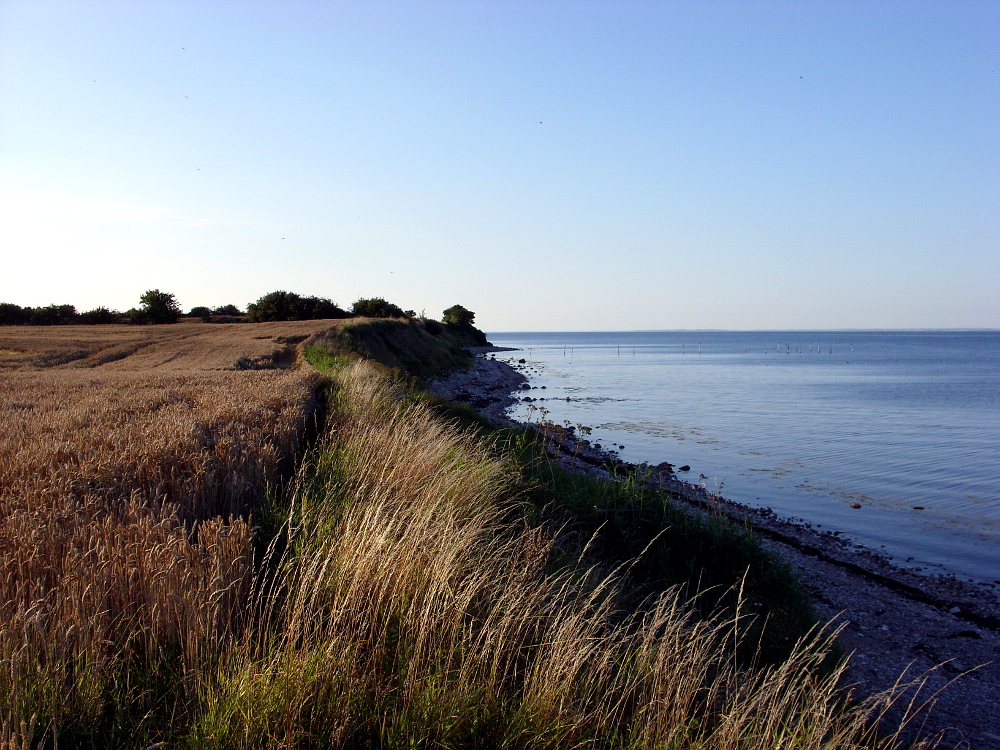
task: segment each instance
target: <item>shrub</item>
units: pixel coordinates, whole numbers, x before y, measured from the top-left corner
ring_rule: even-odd
[[[404,318],[408,316],[401,308],[394,304],[388,302],[382,298],[361,298],[354,303],[352,307],[352,313],[358,316],[374,318]]]
[[[212,311],[206,306],[195,306],[187,314],[188,317],[196,318],[195,317],[199,318],[204,322],[210,322]]]
[[[275,291],[262,297],[247,307],[247,314],[249,322],[325,319],[349,318],[349,314],[328,298],[304,297],[288,291]]]
[[[210,311],[212,315],[233,316],[238,316],[243,315],[242,311],[235,305],[231,304],[221,306],[217,307]]]
[[[11,303],[0,303],[0,325],[24,325],[28,323],[30,318],[30,307],[27,311],[18,305]]]
[[[144,325],[150,322],[145,310],[135,308],[131,308],[122,314],[126,323],[134,325]]]
[[[349,317],[349,314],[328,298],[307,297],[303,299],[306,314],[303,319],[336,319]]]
[[[466,324],[471,325],[474,321],[476,314],[460,305],[454,305],[443,311],[443,322],[450,324]]]
[[[30,316],[29,323],[35,325],[60,325],[71,324],[77,322],[79,316],[74,305],[57,305],[53,304],[45,307],[33,308],[25,308],[26,312],[30,311]]]
[[[176,323],[181,313],[181,309],[174,295],[154,289],[145,292],[139,299],[147,322],[155,324],[161,324]]]
[[[100,306],[91,310],[81,313],[79,317],[79,322],[85,324],[108,324],[119,323],[122,314],[115,310],[111,310],[102,306]]]

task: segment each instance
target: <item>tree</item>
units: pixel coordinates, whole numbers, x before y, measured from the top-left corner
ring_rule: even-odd
[[[0,303],[0,325],[24,325],[29,321],[30,313],[26,311],[18,305],[13,303]]]
[[[78,319],[78,314],[74,305],[60,305],[52,304],[45,307],[33,308],[25,308],[31,310],[31,324],[36,325],[62,325],[75,323]]]
[[[81,323],[88,324],[109,324],[118,323],[122,315],[117,311],[101,306],[81,313],[79,317]]]
[[[328,298],[304,297],[285,291],[276,291],[263,296],[256,302],[248,305],[247,314],[249,322],[279,321],[321,319],[332,319],[348,317],[348,314]]]
[[[263,296],[254,303],[250,303],[247,308],[249,322],[298,320],[301,309],[301,297],[295,293],[279,290]]]
[[[335,303],[328,298],[306,297],[303,299],[305,315],[303,319],[336,319],[349,317],[349,313],[342,309]]]
[[[196,317],[207,323],[211,321],[212,310],[206,306],[195,306],[187,313],[188,317],[196,318]]]
[[[363,298],[356,301],[352,307],[352,313],[358,316],[376,318],[403,318],[407,317],[406,313],[396,305],[388,302],[382,298]]]
[[[472,325],[476,314],[460,305],[454,305],[443,311],[443,322],[450,324],[461,324]]]
[[[126,323],[134,325],[144,325],[150,323],[148,316],[145,309],[131,308],[122,314]]]
[[[159,324],[176,323],[181,314],[181,309],[174,295],[154,289],[146,291],[140,298],[141,308],[148,323]]]
[[[214,308],[211,312],[212,315],[233,316],[239,316],[243,314],[241,310],[235,304],[228,304]]]

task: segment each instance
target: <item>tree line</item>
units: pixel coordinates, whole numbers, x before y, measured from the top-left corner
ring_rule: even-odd
[[[184,313],[174,294],[152,289],[141,295],[139,306],[122,312],[101,306],[84,312],[78,312],[75,306],[54,304],[43,307],[24,307],[11,303],[0,303],[0,325],[136,324],[135,325],[177,323],[182,317],[197,318],[209,323],[214,319],[223,322],[252,322],[336,319],[355,317],[413,319],[420,317],[414,310],[405,310],[381,297],[357,299],[347,311],[328,298],[301,295],[281,290],[269,293],[248,305],[245,314],[238,306],[230,304],[217,307],[197,306]],[[472,325],[475,314],[460,305],[454,305],[443,312],[442,323]]]

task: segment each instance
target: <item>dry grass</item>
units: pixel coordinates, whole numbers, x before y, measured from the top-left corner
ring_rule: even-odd
[[[119,369],[137,371],[156,369],[177,371],[234,369],[241,358],[266,367],[277,351],[280,360],[287,356],[287,347],[313,335],[341,325],[342,321],[320,320],[253,324],[209,324],[187,321],[173,325],[147,326],[114,325],[29,327],[25,326],[0,326],[0,369],[81,368]],[[288,361],[279,361],[278,365],[287,365]]]
[[[85,733],[106,722],[109,705],[121,711],[129,701],[156,703],[149,686],[166,677],[157,670],[194,671],[221,650],[246,597],[253,570],[249,511],[292,464],[312,410],[316,377],[310,370],[211,371],[242,356],[257,357],[288,344],[275,336],[300,338],[318,326],[314,323],[264,326],[186,325],[139,329],[119,326],[3,330],[1,346],[20,353],[5,360],[9,369],[0,381],[0,617],[0,726],[0,747],[21,721],[37,714],[40,730]],[[60,348],[88,354],[68,361],[57,355]],[[147,354],[127,356],[106,356],[129,348]],[[28,369],[29,362],[53,365],[45,369]]]
[[[617,579],[579,568],[553,570],[549,562],[559,538],[518,523],[517,507],[510,505],[511,470],[484,446],[414,403],[371,363],[362,362],[340,373],[334,428],[298,491],[289,548],[278,574],[258,589],[256,628],[234,647],[216,674],[206,674],[200,690],[201,715],[190,742],[196,747],[428,747],[752,749],[889,747],[894,740],[877,738],[872,721],[895,696],[883,694],[851,708],[838,689],[839,670],[821,677],[818,668],[830,640],[819,636],[801,644],[787,661],[773,668],[743,669],[736,665],[733,621],[696,619],[674,589],[636,614],[618,611]]]

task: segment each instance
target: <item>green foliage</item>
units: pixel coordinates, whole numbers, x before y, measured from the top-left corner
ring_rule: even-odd
[[[23,307],[10,303],[0,303],[0,325],[65,325],[92,321],[82,320],[74,305],[59,305],[53,304],[43,307]]]
[[[443,311],[443,322],[450,324],[473,324],[476,314],[460,305],[456,304]]]
[[[123,313],[124,320],[127,324],[136,325],[144,325],[150,322],[145,310],[137,308],[131,308]]]
[[[355,316],[375,318],[405,318],[409,316],[397,305],[388,302],[382,298],[362,298],[353,303],[352,312]]]
[[[680,583],[689,597],[695,597],[703,617],[721,609],[734,616],[741,596],[753,617],[748,622],[740,655],[772,664],[787,659],[794,644],[818,623],[806,595],[788,566],[764,549],[750,527],[741,527],[720,515],[691,512],[665,492],[649,486],[633,475],[609,482],[567,472],[543,460],[529,460],[523,463],[530,496],[542,516],[574,533],[581,545],[589,542],[589,552],[605,564],[629,563],[629,581],[635,601]],[[575,559],[578,549],[565,551]],[[526,455],[538,455],[536,448]]]
[[[156,324],[165,324],[176,323],[181,314],[181,308],[173,294],[163,292],[158,289],[147,290],[140,298],[141,309],[145,317],[145,322]]]
[[[71,305],[57,305],[53,304],[42,308],[35,308],[32,312],[33,324],[38,325],[60,325],[71,324],[77,322],[78,316],[75,306]]]
[[[0,303],[0,325],[26,325],[30,320],[30,313],[26,312],[21,306],[11,303]]]
[[[247,315],[249,322],[284,321],[322,319],[338,319],[350,316],[328,298],[303,297],[295,293],[279,290],[263,296],[254,303],[248,304]]]
[[[79,315],[79,322],[85,324],[112,324],[120,322],[121,317],[121,313],[115,310],[111,310],[102,306],[84,312]]]
[[[306,360],[315,368],[321,372],[327,373],[337,371],[346,366],[352,361],[350,356],[346,353],[334,350],[321,346],[306,346],[303,350],[303,354]]]
[[[484,333],[473,326],[475,317],[475,313],[465,308],[461,305],[454,305],[443,311],[443,322],[450,325],[466,329],[468,335],[472,337],[475,341],[475,346],[485,346],[489,344]]]
[[[195,306],[187,313],[188,317],[195,317],[199,318],[204,322],[210,322],[211,318],[212,312],[207,306]]]
[[[211,312],[212,315],[227,316],[238,316],[243,315],[242,311],[234,304],[227,304],[214,308]]]
[[[470,331],[480,332],[465,326],[444,326],[438,335],[431,335],[421,321],[411,320],[379,319],[347,322],[337,331],[329,333],[319,344],[332,351],[364,357],[422,378],[431,377],[453,369],[467,367],[470,360],[464,348],[476,345],[476,340]]]

